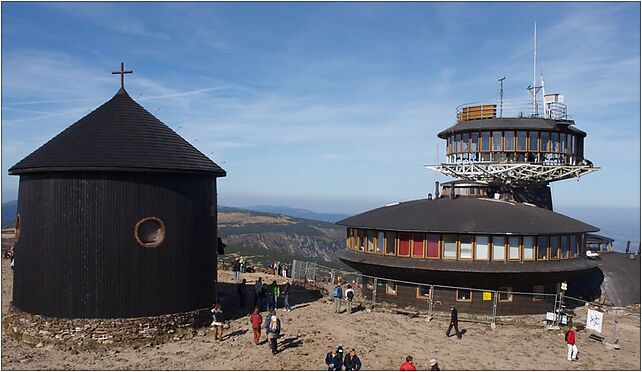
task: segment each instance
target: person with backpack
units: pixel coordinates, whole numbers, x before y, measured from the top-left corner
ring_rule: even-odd
[[[342,290],[341,285],[339,282],[334,288],[332,294],[333,292],[333,296],[335,305],[335,313],[339,313],[340,311],[342,296]]]
[[[267,314],[265,318],[265,322],[264,324],[266,335],[266,341],[270,346],[269,340],[270,342],[269,335],[269,329],[271,321],[271,316],[276,314],[275,313],[274,310],[268,310]]]
[[[344,362],[345,370],[348,371],[358,371],[360,370],[362,366],[361,362],[359,358],[356,354],[356,352],[354,348],[352,348],[349,353],[349,354],[345,356]]]
[[[286,311],[290,312],[291,310],[289,302],[290,287],[292,287],[287,279],[282,288],[282,294],[284,297],[284,307]]]
[[[233,265],[233,269],[235,277],[235,283],[239,283],[240,281],[240,262],[238,257],[237,257],[234,262]]]
[[[281,327],[281,323],[279,318],[277,317],[275,312],[273,310],[268,328],[268,338],[270,342],[272,354],[274,355],[277,354],[277,340],[280,335]]]
[[[573,326],[568,329],[568,330],[565,335],[565,340],[567,344],[568,349],[567,360],[570,361],[577,361],[578,348],[577,347],[575,337],[575,327]]]
[[[249,319],[252,327],[253,335],[253,339],[255,344],[258,345],[260,340],[261,332],[261,326],[263,322],[263,320],[258,307],[255,307],[253,312]]]
[[[352,312],[352,301],[354,297],[354,292],[351,285],[349,283],[347,286],[346,294],[347,310],[347,314],[351,314]]]

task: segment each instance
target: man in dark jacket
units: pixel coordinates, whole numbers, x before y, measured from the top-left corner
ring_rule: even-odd
[[[456,309],[454,305],[451,305],[451,318],[449,326],[447,331],[446,334],[447,337],[450,337],[450,333],[452,328],[454,327],[456,334],[457,338],[460,339],[462,338],[461,334],[458,328],[458,314]]]
[[[339,360],[338,359],[338,355],[337,350],[331,347],[329,347],[329,351],[326,356],[325,361],[326,364],[328,368],[328,371],[333,371],[340,370],[340,366],[338,370],[337,367],[341,365],[341,361]]]
[[[360,370],[362,365],[360,360],[358,356],[357,357],[356,352],[354,348],[352,348],[349,354],[345,356],[344,363],[345,369],[348,371],[358,371]]]
[[[238,283],[240,282],[240,262],[238,257],[237,257],[234,262],[233,265],[233,271],[235,275],[235,282]]]
[[[240,308],[244,308],[245,307],[245,303],[247,292],[246,284],[246,279],[243,279],[242,282],[237,285],[237,293],[239,298],[239,302]]]

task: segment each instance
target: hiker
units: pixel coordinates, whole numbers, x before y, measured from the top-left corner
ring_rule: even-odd
[[[245,301],[247,293],[246,283],[246,279],[243,279],[242,282],[237,285],[237,293],[239,297],[239,304],[240,308],[244,308],[245,306]]]
[[[260,294],[262,286],[262,279],[260,276],[256,282],[255,281],[254,292],[254,301],[253,306],[259,306],[259,308],[261,308],[260,299]]]
[[[233,270],[235,277],[235,283],[239,283],[240,281],[240,265],[239,258],[237,257],[234,262],[233,265]]]
[[[343,348],[340,344],[337,348],[337,364],[335,364],[335,366],[337,369],[338,370],[342,370],[343,356]]]
[[[281,323],[273,310],[273,314],[271,317],[270,323],[268,327],[268,338],[270,342],[272,354],[274,355],[277,354],[277,340],[280,335],[281,327]]]
[[[565,335],[565,340],[567,344],[568,349],[567,360],[570,361],[577,361],[578,348],[577,347],[575,340],[575,326],[571,326],[568,330]]]
[[[352,301],[354,297],[354,292],[351,285],[349,283],[347,286],[346,294],[347,310],[347,314],[351,314],[352,312]]]
[[[214,304],[211,310],[212,316],[213,321],[212,321],[211,325],[215,330],[215,340],[221,341],[223,336],[223,329],[225,320],[221,305],[219,304]]]
[[[450,333],[452,328],[454,327],[456,334],[457,338],[460,339],[462,338],[461,333],[458,328],[458,314],[456,309],[454,305],[450,305],[451,313],[451,318],[448,329],[446,333],[446,337],[450,337]]]
[[[271,316],[275,314],[274,310],[268,310],[267,314],[265,318],[264,326],[266,334],[266,341],[270,346],[269,341],[269,329],[271,321]]]
[[[259,344],[261,333],[261,326],[263,322],[263,320],[258,307],[254,307],[254,311],[251,315],[249,320],[252,326],[253,336],[254,343],[257,345]]]
[[[341,363],[339,363],[337,354],[337,350],[332,347],[329,347],[329,351],[326,356],[325,361],[325,362],[328,367],[328,371],[332,371],[341,370],[336,367]]]
[[[342,290],[340,282],[339,284],[337,284],[333,290],[333,295],[335,306],[335,313],[339,313],[340,311],[342,295]]]
[[[431,359],[429,363],[430,363],[430,371],[440,371],[440,369],[438,363],[436,359]]]
[[[270,287],[270,290],[269,295],[272,296],[274,303],[274,308],[277,309],[278,307],[278,298],[280,295],[280,288],[277,283],[275,279]]]
[[[245,262],[243,257],[241,256],[239,260],[240,270],[241,273],[245,272]]]
[[[343,363],[346,371],[358,371],[360,370],[362,365],[360,360],[358,356],[357,357],[356,352],[354,348],[352,348],[349,353],[345,358]]]
[[[406,358],[406,362],[400,366],[400,370],[403,371],[415,371],[417,370],[414,364],[413,363],[413,357],[411,356],[407,356]]]
[[[289,302],[289,296],[290,290],[291,284],[290,286],[289,280],[286,280],[282,288],[282,294],[284,297],[284,307],[286,311],[290,312],[291,310]]]

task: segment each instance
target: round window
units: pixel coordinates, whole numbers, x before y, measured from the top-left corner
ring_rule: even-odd
[[[139,244],[145,247],[157,247],[163,243],[165,236],[165,225],[161,219],[154,217],[148,217],[141,220],[136,224],[134,233],[136,239]]]

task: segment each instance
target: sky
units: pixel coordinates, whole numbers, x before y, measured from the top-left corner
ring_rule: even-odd
[[[354,214],[392,202],[421,198],[434,189],[434,182],[451,180],[423,167],[445,161],[444,144],[435,134],[455,123],[456,106],[468,102],[498,100],[499,78],[505,76],[505,98],[526,101],[533,74],[533,24],[538,23],[537,75],[544,74],[547,92],[562,92],[577,127],[587,132],[584,155],[602,169],[581,178],[552,183],[554,208],[580,215],[585,211],[621,210],[612,217],[633,225],[631,236],[639,241],[640,183],[640,3],[523,3],[149,3],[28,3],[2,2],[2,200],[16,199],[18,177],[7,175],[7,169],[92,110],[111,98],[119,88],[119,77],[110,73],[123,63],[135,73],[126,77],[126,89],[133,98],[227,171],[228,176],[219,180],[219,204],[234,206],[283,205],[327,212]]]

